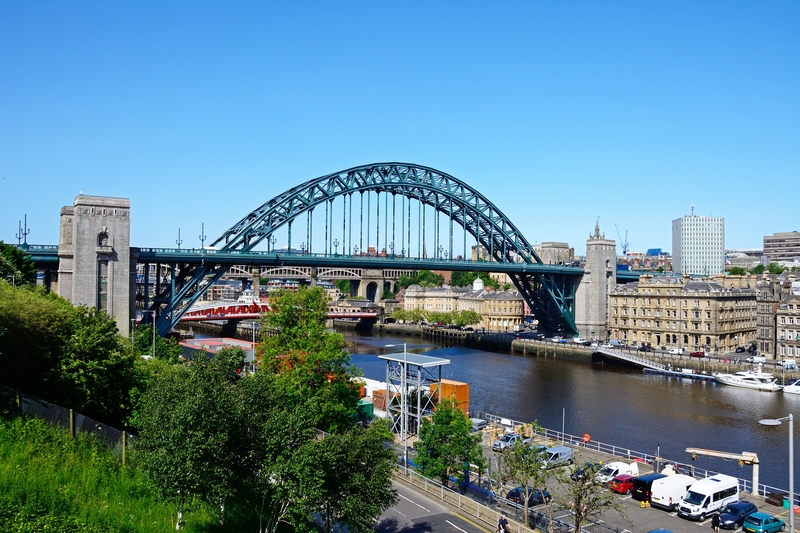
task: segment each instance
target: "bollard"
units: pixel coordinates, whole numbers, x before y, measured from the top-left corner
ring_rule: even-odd
[[[122,465],[126,465],[126,433],[123,429],[122,434]]]
[[[74,413],[73,408],[69,409],[69,427],[70,435],[74,437],[75,433],[74,428]]]

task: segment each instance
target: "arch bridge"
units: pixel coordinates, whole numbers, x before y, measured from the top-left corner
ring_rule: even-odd
[[[156,264],[155,297],[149,298],[149,279],[145,280],[145,308],[155,312],[159,333],[166,334],[210,286],[236,265],[278,269],[328,268],[338,272],[362,272],[367,269],[483,271],[507,274],[545,330],[569,334],[577,332],[575,321],[575,291],[584,270],[578,267],[543,264],[530,243],[504,214],[482,194],[457,178],[431,168],[407,163],[380,163],[356,167],[317,178],[287,190],[246,215],[227,230],[208,247],[199,250],[142,248],[139,252],[139,263]],[[161,265],[167,265],[169,279],[160,279]],[[486,251],[473,259],[473,249]]]

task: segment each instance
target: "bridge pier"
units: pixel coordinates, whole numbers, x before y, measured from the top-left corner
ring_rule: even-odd
[[[607,239],[601,233],[597,224],[594,233],[587,239],[586,262],[583,275],[580,281],[576,292],[575,311],[575,322],[580,336],[589,339],[593,338],[603,340],[608,339],[609,313],[609,294],[616,287],[616,244],[614,240]]]

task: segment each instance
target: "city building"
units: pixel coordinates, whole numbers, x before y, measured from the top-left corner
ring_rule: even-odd
[[[730,280],[723,276],[694,281],[690,276],[656,276],[647,274],[640,276],[639,281],[617,286],[610,296],[611,315],[610,336],[630,344],[661,346],[697,351],[732,351],[737,347],[746,346],[756,338],[757,306],[756,301],[756,289],[748,287],[742,280]]]
[[[437,312],[444,312],[468,310],[474,311],[482,316],[482,321],[474,327],[498,331],[513,331],[515,326],[521,325],[524,319],[525,303],[521,295],[516,291],[491,291],[485,289],[483,281],[479,278],[473,282],[472,288],[444,287],[422,287],[418,285],[411,285],[404,292],[404,310],[421,309]]]
[[[788,317],[788,310],[789,301],[785,302],[786,307],[782,311],[780,307],[788,297],[800,294],[800,277],[795,273],[785,272],[779,275],[771,274],[763,274],[757,282],[757,348],[760,354],[770,359],[781,358],[780,347],[784,346],[784,352],[788,349],[786,328],[789,318],[796,322],[796,317]],[[780,324],[779,314],[783,311],[784,323]],[[781,324],[785,333],[781,334]],[[796,343],[796,331],[793,336]],[[795,308],[797,303],[791,303]],[[793,344],[793,351],[797,353]]]
[[[793,261],[800,256],[800,232],[795,231],[787,232],[775,233],[771,236],[766,236],[763,238],[764,254],[768,257],[770,261]]]
[[[719,217],[699,216],[694,214],[694,206],[692,206],[692,214],[672,221],[672,245],[673,259],[672,264],[674,272],[696,276],[706,276],[724,273],[725,262],[724,231],[724,219]]]
[[[796,356],[800,356],[800,285],[795,285],[796,290],[784,297],[779,304],[776,313],[777,335],[777,358],[781,359],[785,358],[792,358]]]

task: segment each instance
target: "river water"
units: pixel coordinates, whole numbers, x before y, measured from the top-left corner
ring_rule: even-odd
[[[760,460],[760,483],[784,489],[788,488],[788,424],[770,428],[757,423],[760,419],[782,417],[800,412],[800,396],[764,392],[706,382],[643,374],[640,370],[628,367],[486,351],[462,347],[449,347],[429,342],[421,337],[373,336],[345,333],[351,345],[352,363],[362,369],[365,377],[381,381],[386,380],[386,362],[377,356],[399,350],[384,345],[407,343],[408,351],[450,359],[450,364],[442,366],[442,377],[470,384],[470,411],[482,411],[523,422],[537,421],[544,427],[560,432],[564,410],[565,433],[576,435],[589,434],[593,440],[655,455],[659,444],[663,458],[691,464],[691,456],[684,451],[690,447],[737,453],[744,451],[757,453]],[[737,461],[698,456],[693,465],[751,480],[752,466],[739,467]],[[795,486],[800,487],[799,464],[796,469]],[[799,434],[795,424],[795,441]]]

